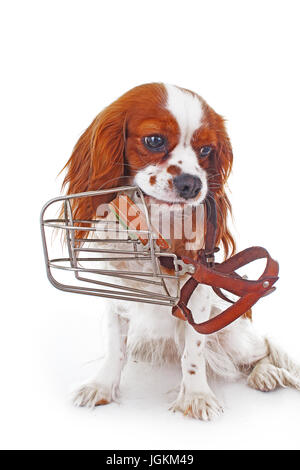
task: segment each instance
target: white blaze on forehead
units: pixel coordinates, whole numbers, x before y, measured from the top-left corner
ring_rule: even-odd
[[[175,117],[180,129],[180,144],[189,145],[194,131],[200,127],[203,114],[202,104],[198,97],[187,91],[181,89],[173,85],[165,84],[165,89],[166,87],[168,97],[166,107],[171,114]]]

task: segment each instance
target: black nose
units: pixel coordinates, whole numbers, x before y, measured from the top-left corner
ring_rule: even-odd
[[[200,191],[202,187],[202,183],[200,179],[200,178],[197,177],[186,173],[182,173],[174,178],[173,182],[177,192],[179,196],[185,199],[189,199],[194,198],[197,196]]]

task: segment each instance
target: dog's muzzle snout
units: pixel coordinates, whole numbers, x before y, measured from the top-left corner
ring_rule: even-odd
[[[199,177],[191,175],[192,174],[182,173],[174,178],[173,182],[176,190],[179,196],[185,199],[191,199],[196,197],[199,193],[202,187],[202,183]]]

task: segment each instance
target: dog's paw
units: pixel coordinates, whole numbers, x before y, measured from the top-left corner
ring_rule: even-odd
[[[223,409],[216,398],[212,393],[192,395],[181,393],[178,397],[176,401],[171,405],[170,410],[174,412],[178,411],[182,412],[186,416],[188,416],[205,421],[211,420],[219,416],[223,413]]]
[[[300,390],[300,378],[283,368],[280,368],[268,363],[264,363],[262,364],[258,364],[253,370],[249,376],[247,382],[250,387],[261,391],[266,392],[271,391],[279,387],[291,387]]]
[[[97,406],[109,404],[112,400],[113,401],[117,399],[117,386],[108,387],[96,382],[91,382],[83,385],[73,393],[72,398],[73,404],[76,406],[81,407],[85,406],[89,408],[93,408]]]

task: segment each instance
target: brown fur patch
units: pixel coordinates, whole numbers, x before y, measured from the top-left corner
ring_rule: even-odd
[[[173,183],[172,179],[168,179],[168,185],[170,189],[173,189]]]
[[[244,318],[248,318],[251,322],[252,320],[252,310],[250,309],[243,315]]]
[[[149,178],[151,179],[149,180],[151,185],[154,185],[156,182],[156,177],[157,176],[153,175]]]
[[[172,175],[175,176],[181,174],[182,172],[181,168],[180,168],[176,165],[171,165],[167,168],[167,172]]]
[[[94,405],[97,406],[106,405],[110,403],[105,399],[101,399]]]
[[[187,371],[189,372],[189,374],[193,375],[196,373],[194,372],[196,371],[192,370]]]

